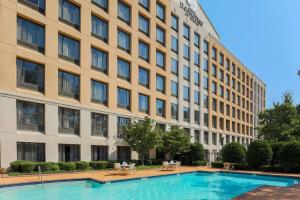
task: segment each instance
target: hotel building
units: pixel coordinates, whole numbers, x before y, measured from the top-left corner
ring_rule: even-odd
[[[123,131],[122,127],[131,120],[140,120],[147,116],[153,119],[162,129],[167,130],[176,125],[185,129],[192,137],[192,142],[201,142],[206,150],[206,160],[211,161],[218,159],[223,145],[233,141],[246,145],[256,137],[257,114],[265,108],[265,84],[220,43],[218,33],[196,0],[0,0],[0,167],[8,167],[11,162],[17,160],[48,161],[56,162],[61,161],[122,160],[137,159],[137,154],[131,150],[121,137]],[[161,153],[151,149],[149,158],[162,157]]]

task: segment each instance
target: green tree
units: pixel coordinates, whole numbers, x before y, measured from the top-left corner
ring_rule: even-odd
[[[146,117],[143,121],[139,121],[130,123],[125,127],[126,133],[124,136],[124,140],[131,146],[131,148],[139,154],[139,158],[141,159],[142,165],[144,165],[145,156],[146,156],[150,149],[156,148],[160,145],[162,132],[161,129],[155,126],[152,120]]]
[[[179,128],[180,127],[172,127],[170,131],[164,132],[162,135],[162,142],[160,147],[162,151],[169,154],[172,160],[176,154],[182,154],[188,151],[189,151],[190,143],[191,136],[184,130]]]
[[[189,150],[182,155],[183,156],[183,160],[184,164],[185,164],[189,165],[194,164],[198,161],[204,161],[205,151],[203,145],[199,143],[193,143],[191,144],[190,145]]]
[[[248,150],[246,154],[246,158],[248,165],[252,168],[257,169],[259,166],[266,165],[270,164],[272,157],[272,150],[268,142],[266,141],[259,140],[255,140],[248,146]]]
[[[265,110],[265,111],[259,114],[259,124],[258,129],[259,133],[258,137],[271,141],[275,142],[282,141],[286,141],[293,140],[299,138],[300,122],[300,118],[296,106],[293,105],[292,95],[289,93],[285,93],[283,96],[283,103],[274,103],[273,108]]]
[[[222,158],[223,162],[237,163],[241,163],[245,161],[245,156],[246,152],[245,147],[238,143],[232,142],[234,143],[229,143],[225,145],[222,149]]]

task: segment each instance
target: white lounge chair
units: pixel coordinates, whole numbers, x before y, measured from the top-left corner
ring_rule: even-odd
[[[114,163],[114,167],[113,170],[114,174],[116,174],[120,172],[122,170],[121,165],[120,163]]]

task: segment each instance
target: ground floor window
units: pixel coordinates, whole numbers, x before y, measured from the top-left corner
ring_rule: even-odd
[[[18,142],[17,145],[17,160],[22,160],[38,162],[45,162],[45,144],[43,143],[32,143]]]
[[[130,147],[124,146],[118,146],[117,149],[117,160],[122,162],[125,161],[130,161],[131,159],[131,154]]]
[[[62,162],[75,162],[80,161],[80,145],[66,144],[59,144],[59,161]]]
[[[96,145],[92,145],[91,148],[91,160],[94,161],[108,160],[108,146],[102,146]]]

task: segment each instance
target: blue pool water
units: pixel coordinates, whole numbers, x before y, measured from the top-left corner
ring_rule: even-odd
[[[76,181],[51,183],[12,187],[0,188],[0,200],[217,200],[230,199],[263,185],[282,186],[289,186],[295,184],[299,180],[288,178],[274,177],[254,175],[249,175],[222,173],[210,173],[200,172],[198,173],[193,173],[160,177],[155,178],[141,179],[104,184],[92,181]]]

